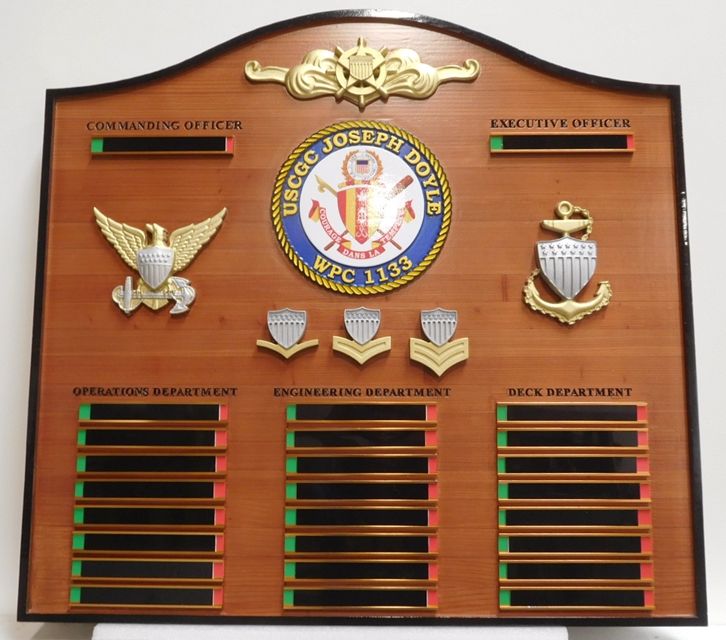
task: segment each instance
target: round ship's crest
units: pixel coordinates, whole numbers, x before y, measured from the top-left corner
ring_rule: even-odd
[[[272,213],[276,234],[286,255],[305,276],[326,288],[354,295],[381,293],[406,284],[422,273],[438,255],[449,229],[451,213],[450,191],[446,177],[437,159],[426,146],[411,134],[389,124],[372,121],[352,121],[332,125],[313,134],[295,149],[281,168],[274,188]]]

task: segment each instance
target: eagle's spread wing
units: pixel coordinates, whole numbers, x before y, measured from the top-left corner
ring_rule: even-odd
[[[103,234],[116,250],[124,261],[134,270],[138,270],[136,253],[147,245],[147,237],[145,231],[123,223],[120,223],[106,216],[94,206],[94,213],[97,223]]]
[[[191,224],[173,231],[169,238],[169,245],[175,252],[173,271],[175,273],[180,271],[187,267],[202,247],[209,241],[219,228],[228,209],[223,208],[219,213],[197,224]]]

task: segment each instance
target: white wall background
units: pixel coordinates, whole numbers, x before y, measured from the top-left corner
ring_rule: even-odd
[[[0,603],[0,638],[88,638],[90,627],[82,625],[13,625],[16,600],[35,260],[45,89],[93,84],[132,77],[172,65],[247,31],[276,21],[323,10],[364,7],[322,0],[261,2],[238,0],[0,0],[0,277],[2,281],[0,400],[4,417],[0,423]],[[376,7],[425,14],[472,28],[556,64],[597,75],[642,82],[677,84],[681,85],[690,224],[700,406],[710,619],[712,624],[726,624],[726,522],[722,490],[726,489],[726,424],[723,398],[726,391],[723,281],[726,228],[725,172],[726,168],[726,49],[724,5],[717,0],[611,0],[591,3],[580,0],[441,1],[379,0]],[[572,637],[613,638],[691,638],[687,629],[653,630],[572,631]]]

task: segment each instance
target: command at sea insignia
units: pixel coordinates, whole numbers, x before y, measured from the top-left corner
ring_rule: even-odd
[[[595,271],[597,259],[597,243],[587,239],[592,231],[593,221],[588,210],[574,205],[566,201],[560,201],[555,210],[560,219],[541,221],[542,228],[562,234],[560,238],[554,240],[537,242],[537,253],[539,268],[535,269],[529,277],[524,288],[524,300],[532,309],[555,318],[561,322],[571,325],[583,318],[607,306],[612,296],[612,290],[608,281],[601,281],[594,297],[586,302],[580,303],[574,299],[591,280]],[[559,302],[553,302],[543,299],[536,287],[535,279],[540,273],[553,291],[563,299]],[[579,240],[570,235],[580,231],[585,232]],[[577,214],[582,217],[572,218],[573,214]]]
[[[147,224],[146,229],[153,235],[149,243],[146,231],[111,219],[94,207],[95,219],[103,234],[130,268],[138,272],[141,277],[134,290],[132,276],[127,276],[123,286],[117,286],[112,293],[112,299],[126,314],[130,314],[142,303],[155,311],[163,307],[172,299],[176,303],[169,313],[177,314],[186,313],[197,295],[189,280],[171,275],[188,267],[203,246],[213,237],[222,223],[228,209],[224,208],[215,215],[199,223],[188,225],[171,232],[167,243],[167,230],[157,223]]]
[[[451,200],[447,179],[436,157],[414,136],[390,124],[374,121],[351,121],[332,125],[315,133],[298,146],[282,166],[275,183],[272,202],[272,217],[276,235],[285,253],[298,270],[311,280],[328,289],[354,295],[381,293],[408,283],[428,268],[440,251],[450,226]]]

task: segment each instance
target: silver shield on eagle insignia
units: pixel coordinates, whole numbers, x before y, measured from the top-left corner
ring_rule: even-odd
[[[273,311],[268,311],[267,318],[267,322],[270,333],[276,342],[284,348],[288,349],[297,343],[303,335],[306,327],[306,311],[300,311],[284,308],[284,309]]]
[[[441,308],[437,308],[432,310],[427,310],[421,311],[421,324],[423,332],[430,342],[440,347],[449,341],[455,333],[458,321],[458,312],[454,310],[446,310]]]
[[[158,246],[151,246],[143,249],[137,252],[137,261],[139,274],[142,278],[152,289],[156,289],[164,283],[171,273],[174,262],[175,253],[174,249]]]
[[[574,299],[593,277],[596,268],[597,250],[597,244],[593,241],[585,241],[566,236],[552,241],[541,241],[537,243],[538,258],[541,271],[548,283],[564,298],[570,300]]]
[[[353,340],[360,345],[364,345],[374,338],[380,326],[381,318],[381,314],[380,310],[368,309],[364,307],[360,307],[355,309],[346,309],[344,312],[344,322],[346,329]]]

